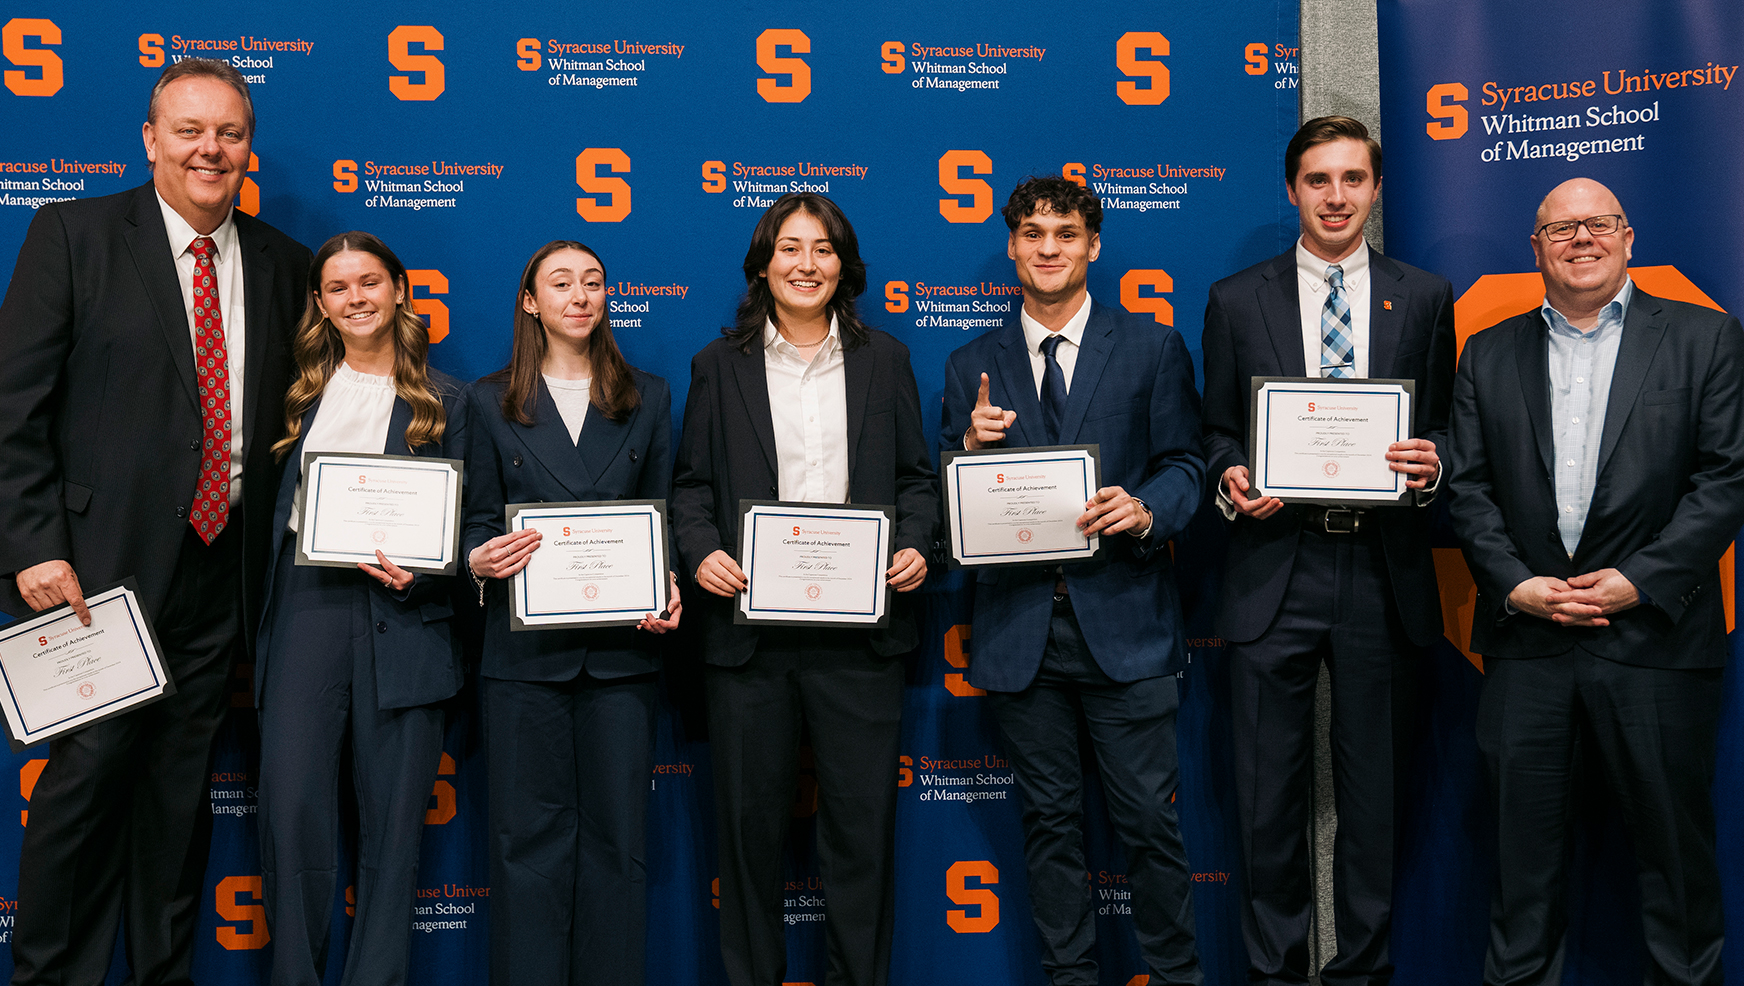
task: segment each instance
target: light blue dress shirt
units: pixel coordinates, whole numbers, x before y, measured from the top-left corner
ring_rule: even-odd
[[[1633,285],[1629,278],[1614,298],[1601,309],[1596,325],[1586,332],[1576,329],[1546,301],[1540,309],[1548,327],[1548,364],[1553,442],[1553,472],[1559,536],[1571,559],[1579,542],[1594,492],[1604,423],[1612,379]]]

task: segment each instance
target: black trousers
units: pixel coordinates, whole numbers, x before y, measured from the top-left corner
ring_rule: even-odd
[[[658,688],[656,675],[595,680],[584,672],[567,682],[530,682],[480,678],[490,787],[491,980],[499,986],[639,986],[644,981],[646,902],[646,816],[650,785]]]
[[[1315,691],[1321,661],[1328,666],[1332,691],[1331,758],[1338,825],[1334,842],[1334,907],[1337,953],[1319,974],[1325,984],[1386,984],[1393,974],[1389,945],[1396,829],[1396,799],[1407,760],[1420,651],[1410,643],[1399,622],[1381,544],[1377,536],[1303,533],[1278,618],[1258,640],[1229,646],[1237,796],[1247,890],[1243,921],[1251,984],[1307,984],[1310,974],[1307,942],[1312,895],[1306,828],[1310,814]]]
[[[12,945],[15,986],[99,986],[108,971],[119,922],[126,920],[127,961],[137,986],[188,985],[212,825],[209,805],[211,744],[226,711],[226,689],[241,632],[241,531],[232,525],[208,546],[187,528],[165,607],[154,625],[176,695],[50,742],[48,763],[31,796],[19,867],[18,911]]]
[[[378,709],[368,593],[377,591],[358,570],[294,566],[294,552],[285,550],[275,577],[270,659],[260,712],[261,760],[258,799],[264,898],[271,939],[273,986],[319,986],[325,973],[336,883],[343,753],[348,739],[359,826],[353,923],[341,983],[362,986],[399,986],[406,983],[417,868],[426,812],[439,765],[444,724],[441,708]]]
[[[1024,803],[1023,822],[1032,916],[1043,945],[1043,967],[1053,984],[1097,986],[1099,970],[1091,954],[1095,939],[1095,917],[1083,846],[1083,781],[1079,737],[1081,723],[1087,730],[1103,783],[1108,813],[1124,846],[1136,937],[1154,985],[1202,983],[1195,947],[1195,928],[1188,865],[1173,800],[1178,784],[1176,748],[1177,680],[1172,674],[1121,684],[1103,674],[1086,645],[1068,597],[1055,603],[1041,668],[1035,681],[1023,692],[987,694]]]
[[[1667,670],[1624,665],[1575,649],[1559,656],[1488,661],[1476,726],[1497,806],[1499,864],[1484,982],[1496,986],[1561,983],[1567,914],[1569,838],[1576,757],[1596,758],[1619,803],[1637,864],[1646,950],[1645,983],[1721,985],[1722,909],[1711,795],[1722,694],[1721,669]]]
[[[818,787],[818,862],[825,895],[826,939],[829,963],[824,986],[883,986],[887,982],[894,917],[894,840],[903,672],[901,660],[880,657],[869,651],[863,630],[764,628],[758,650],[742,667],[707,666],[706,676],[719,846],[721,948],[731,986],[780,986],[786,974],[782,855],[797,785],[802,725],[810,728]]]

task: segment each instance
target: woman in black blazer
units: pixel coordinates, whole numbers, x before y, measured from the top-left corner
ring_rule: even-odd
[[[681,609],[674,576],[668,612],[647,615],[637,627],[560,628],[510,633],[509,578],[526,566],[541,539],[536,529],[505,534],[505,504],[667,498],[670,470],[670,395],[665,381],[627,365],[613,338],[607,313],[606,272],[596,253],[578,242],[554,241],[537,250],[524,269],[516,299],[511,363],[472,385],[473,440],[464,549],[487,616],[481,682],[489,773],[492,904],[491,979],[500,986],[583,983],[635,986],[643,981],[645,902],[645,818],[652,764],[659,656],[654,636],[677,626]]]
[[[782,982],[785,970],[781,853],[797,778],[800,735],[809,728],[818,776],[818,859],[825,890],[830,982],[881,984],[886,980],[893,919],[893,846],[904,655],[918,643],[913,620],[901,600],[892,606],[888,629],[735,626],[734,597],[747,586],[739,564],[739,499],[895,505],[894,558],[886,579],[900,594],[921,586],[938,508],[930,446],[922,431],[918,393],[906,346],[859,321],[854,303],[867,281],[852,227],[833,201],[816,194],[784,195],[760,218],[742,266],[748,288],[735,325],[696,356],[673,484],[672,521],[679,553],[701,589],[691,608],[702,629],[719,841],[721,944],[729,981],[736,986]]]
[[[456,693],[463,677],[459,649],[451,629],[453,578],[411,574],[377,550],[378,565],[359,564],[356,570],[294,565],[303,484],[300,463],[306,450],[461,458],[468,415],[460,383],[427,366],[427,328],[413,309],[406,270],[390,249],[369,233],[351,232],[331,238],[314,256],[309,277],[311,296],[292,343],[298,375],[285,397],[286,435],[272,450],[284,465],[274,516],[275,541],[269,566],[255,668],[255,696],[260,722],[259,832],[268,924],[273,938],[272,984],[315,986],[323,981],[335,885],[341,763],[348,732],[360,831],[353,924],[342,983],[405,983],[415,879],[427,801],[435,780],[445,725],[440,703]]]

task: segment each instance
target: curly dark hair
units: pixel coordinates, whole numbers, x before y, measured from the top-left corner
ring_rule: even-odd
[[[1001,212],[1009,229],[1015,231],[1024,219],[1040,213],[1050,213],[1060,216],[1066,216],[1076,212],[1083,218],[1087,231],[1093,236],[1099,233],[1103,213],[1098,196],[1086,187],[1057,174],[1031,176],[1017,186]]]

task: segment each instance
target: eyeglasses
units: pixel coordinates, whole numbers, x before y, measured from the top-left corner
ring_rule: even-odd
[[[1615,233],[1625,224],[1621,215],[1598,215],[1579,220],[1566,220],[1548,223],[1538,229],[1537,233],[1552,242],[1564,241],[1573,238],[1578,227],[1585,226],[1589,234],[1596,237]]]

